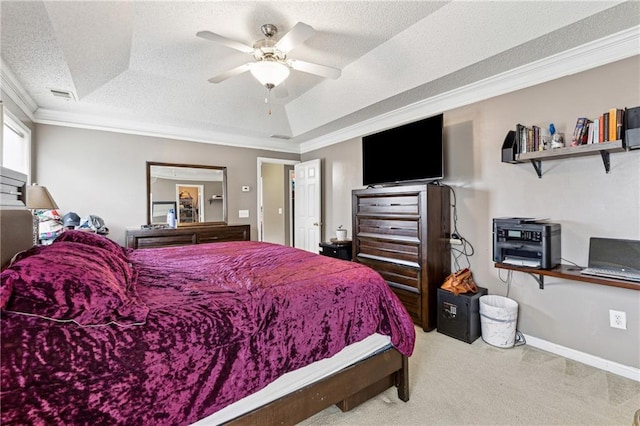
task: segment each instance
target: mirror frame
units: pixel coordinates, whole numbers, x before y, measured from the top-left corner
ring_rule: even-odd
[[[222,187],[223,219],[220,221],[206,221],[194,223],[183,223],[178,227],[184,227],[216,224],[225,225],[227,224],[228,217],[227,190],[227,168],[223,166],[212,166],[176,163],[156,162],[146,161],[146,184],[147,192],[146,196],[147,212],[147,225],[152,225],[151,198],[151,166],[158,166],[184,168],[194,168],[199,169],[218,170],[222,171],[223,177]]]

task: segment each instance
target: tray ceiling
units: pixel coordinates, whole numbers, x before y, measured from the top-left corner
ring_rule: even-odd
[[[522,1],[506,2],[472,1],[301,1],[291,2],[269,1],[248,2],[118,1],[2,1],[0,5],[3,90],[18,100],[36,122],[91,127],[209,142],[299,152],[418,118],[543,80],[535,66],[559,55],[569,56],[577,49],[604,41],[634,45],[599,61],[604,62],[639,54],[640,3],[636,1]],[[291,51],[291,57],[342,69],[342,75],[335,81],[296,71],[270,93],[247,72],[214,85],[206,80],[217,74],[247,62],[251,55],[196,37],[196,31],[208,30],[249,45],[261,38],[260,25],[275,24],[282,36],[299,21],[314,27],[316,34]],[[564,65],[546,74],[553,79],[599,63]],[[477,93],[482,82],[493,81],[496,87]],[[508,75],[512,88],[499,77]]]

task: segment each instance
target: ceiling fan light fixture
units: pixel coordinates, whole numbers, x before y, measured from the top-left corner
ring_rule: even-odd
[[[262,85],[268,88],[272,88],[277,86],[285,80],[289,76],[290,70],[288,66],[282,63],[274,61],[264,60],[262,61],[251,64],[250,72]]]

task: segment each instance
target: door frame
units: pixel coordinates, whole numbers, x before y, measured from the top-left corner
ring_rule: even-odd
[[[263,222],[263,196],[262,167],[263,164],[271,164],[294,165],[301,162],[298,160],[292,160],[272,158],[262,157],[257,157],[257,211],[256,220],[258,241],[264,241]],[[291,245],[293,246],[293,210],[289,208],[289,221],[290,225],[289,230],[290,236],[289,240]]]
[[[180,194],[183,188],[194,188],[198,194],[196,196],[198,209],[197,210],[197,222],[183,222],[186,223],[202,223],[204,219],[204,185],[200,184],[176,183],[175,187],[176,205],[176,209],[175,213],[177,220],[177,225],[181,225],[179,212],[180,208]]]

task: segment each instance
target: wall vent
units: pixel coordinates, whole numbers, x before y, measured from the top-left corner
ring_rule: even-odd
[[[76,100],[76,98],[73,93],[74,92],[64,90],[56,89],[50,89],[50,93],[51,92],[53,96],[61,98],[68,100]]]
[[[270,138],[281,139],[285,140],[289,140],[292,138],[289,136],[276,134],[272,134],[271,136],[270,134]]]

